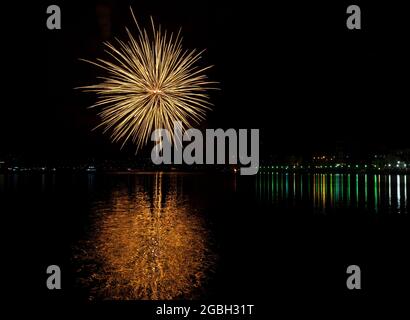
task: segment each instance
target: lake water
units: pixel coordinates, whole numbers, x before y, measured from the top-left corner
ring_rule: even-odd
[[[407,285],[402,276],[410,269],[407,261],[409,237],[409,175],[342,174],[316,174],[266,173],[250,177],[220,174],[154,173],[134,174],[28,174],[0,175],[1,211],[21,222],[30,221],[31,234],[18,238],[24,248],[35,242],[35,251],[27,250],[22,252],[42,273],[50,263],[59,265],[64,275],[64,290],[57,298],[83,301],[110,299],[237,299],[249,303],[255,299],[265,297],[264,286],[286,297],[300,294],[335,295],[346,294],[346,267],[351,264],[361,265],[364,275],[364,288],[373,292],[396,291]],[[47,299],[53,295],[44,286],[44,278],[39,277],[39,287]]]
[[[408,197],[409,187],[407,183],[409,177],[405,175],[371,174],[303,174],[270,172],[258,175],[255,187],[256,195],[261,202],[270,202],[275,205],[285,204],[289,206],[299,206],[310,207],[320,212],[326,213],[335,209],[354,209],[359,208],[367,211],[376,213],[380,211],[385,212],[401,214],[408,214]]]

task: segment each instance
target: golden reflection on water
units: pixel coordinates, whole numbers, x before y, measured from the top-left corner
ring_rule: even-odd
[[[167,189],[163,185],[163,175],[159,173],[153,177],[152,194],[144,190],[143,186],[137,185],[135,191],[130,193],[127,188],[114,191],[109,204],[102,202],[95,209],[96,217],[91,238],[78,246],[75,258],[83,265],[78,269],[82,285],[89,289],[91,299],[160,299],[195,298],[195,293],[206,279],[206,275],[212,268],[214,258],[208,246],[208,235],[200,216],[187,206],[187,202],[178,195],[176,178],[171,176]]]

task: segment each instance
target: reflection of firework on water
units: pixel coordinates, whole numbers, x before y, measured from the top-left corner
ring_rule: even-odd
[[[77,248],[75,260],[81,265],[79,272],[82,286],[90,289],[90,298],[105,299],[158,299],[193,298],[193,292],[200,287],[212,267],[214,258],[207,246],[207,233],[199,217],[193,213],[189,212],[187,207],[177,199],[176,192],[170,192],[163,197],[161,193],[161,176],[157,175],[156,191],[151,202],[145,192],[138,192],[133,197],[126,192],[118,192],[113,195],[113,202],[109,208],[97,209],[101,214],[96,218],[95,231],[91,239]]]
[[[152,132],[156,129],[168,129],[172,136],[173,130],[173,123],[177,121],[181,122],[184,128],[191,127],[193,122],[197,123],[203,119],[210,104],[206,93],[206,89],[212,89],[213,82],[209,82],[204,73],[209,67],[201,68],[196,65],[201,56],[202,52],[183,50],[181,35],[167,35],[166,31],[162,33],[161,28],[156,29],[152,21],[152,39],[145,29],[141,30],[132,14],[139,31],[139,37],[135,38],[127,28],[129,40],[125,42],[117,39],[118,45],[114,46],[110,43],[105,43],[107,53],[111,54],[112,62],[100,59],[96,62],[86,61],[105,70],[107,74],[99,84],[81,87],[86,91],[96,92],[100,100],[92,107],[102,107],[100,126],[104,128],[104,132],[110,131],[112,142],[122,141],[123,145],[130,139],[136,144],[137,150],[147,143]]]

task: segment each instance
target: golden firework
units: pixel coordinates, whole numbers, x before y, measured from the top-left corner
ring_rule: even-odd
[[[98,95],[98,101],[90,108],[101,107],[99,114],[101,121],[97,127],[104,127],[104,133],[110,132],[112,142],[122,142],[122,147],[130,138],[136,145],[138,150],[147,143],[152,132],[157,129],[167,129],[170,133],[173,140],[173,126],[175,121],[182,122],[183,130],[204,119],[206,112],[210,107],[209,97],[206,92],[209,89],[214,89],[215,82],[208,81],[204,72],[212,66],[201,67],[197,65],[203,51],[191,50],[184,50],[182,46],[182,38],[179,31],[176,36],[172,33],[168,36],[167,31],[162,33],[160,25],[157,30],[151,17],[152,34],[140,28],[131,9],[131,13],[138,30],[139,35],[135,38],[127,28],[128,40],[125,42],[116,38],[116,46],[108,42],[104,43],[107,53],[111,56],[112,61],[100,59],[96,62],[84,60],[104,70],[107,74],[99,79],[103,81],[94,85],[79,87],[85,91],[94,92]]]

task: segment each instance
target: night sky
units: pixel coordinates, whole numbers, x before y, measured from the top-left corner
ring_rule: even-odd
[[[90,132],[97,123],[96,111],[87,109],[97,98],[94,94],[79,92],[75,87],[94,83],[96,76],[102,75],[99,70],[78,59],[107,58],[101,42],[117,37],[126,40],[125,25],[135,31],[129,9],[131,4],[139,23],[148,28],[150,15],[167,30],[177,32],[181,26],[184,48],[207,49],[201,63],[215,66],[208,74],[210,79],[219,82],[220,91],[210,92],[215,106],[203,128],[261,128],[261,154],[293,154],[308,155],[313,152],[334,150],[335,145],[343,145],[348,151],[364,153],[395,148],[409,148],[407,111],[409,104],[410,50],[408,44],[409,19],[403,6],[394,2],[365,4],[361,1],[356,1],[362,8],[362,30],[350,31],[345,27],[346,9],[350,2],[340,1],[337,5],[324,1],[300,1],[268,5],[266,1],[233,2],[211,1],[55,1],[25,5],[20,3],[3,7],[2,27],[3,33],[3,93],[0,156],[14,155],[27,159],[74,159],[131,157],[136,149],[131,145],[120,151],[120,145],[112,145],[101,131]],[[49,4],[59,4],[62,12],[62,30],[47,30],[46,25],[46,9]]]

